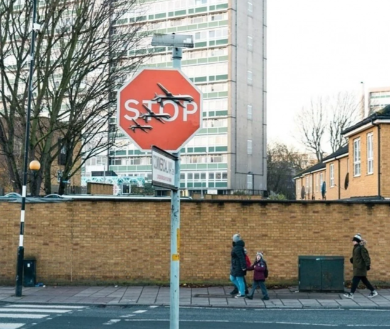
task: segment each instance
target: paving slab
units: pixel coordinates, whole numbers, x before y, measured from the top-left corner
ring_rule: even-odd
[[[266,308],[327,308],[362,309],[371,308],[390,309],[390,289],[378,290],[379,295],[374,298],[369,298],[367,289],[358,290],[355,294],[354,299],[346,299],[341,292],[301,292],[295,287],[279,289],[269,289],[270,301],[261,301],[262,293],[256,290],[253,300],[231,296],[232,286],[212,286],[210,287],[181,287],[179,293],[179,304],[183,306],[257,308],[261,309]],[[22,297],[15,297],[15,287],[5,286],[0,286],[0,303],[63,304],[108,305],[170,305],[170,288],[165,286],[116,286],[57,286],[35,287],[23,287]]]

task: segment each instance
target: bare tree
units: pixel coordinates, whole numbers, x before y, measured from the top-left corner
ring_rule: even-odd
[[[38,176],[38,187],[43,179],[46,194],[50,193],[53,174],[60,165],[63,172],[60,187],[60,194],[64,188],[64,181],[73,176],[88,159],[109,149],[115,142],[116,129],[109,125],[110,120],[116,113],[116,90],[144,61],[148,55],[136,50],[143,47],[147,33],[141,11],[129,18],[126,16],[138,7],[137,0],[46,0],[40,1],[36,20],[40,23],[40,32],[36,40],[35,63],[29,151],[30,158],[38,158],[41,164],[41,170]],[[15,191],[21,189],[21,168],[24,146],[24,133],[26,125],[26,109],[28,90],[28,71],[26,65],[31,44],[31,25],[32,7],[30,1],[0,0],[0,70],[1,74],[0,89],[0,151],[6,160],[8,171]],[[60,156],[62,163],[57,163]],[[108,138],[110,133],[114,138]]]
[[[295,184],[293,181],[293,177],[299,172],[303,170],[303,155],[284,144],[278,143],[274,143],[267,146],[267,184],[269,191],[280,195],[280,194],[284,195],[288,199],[295,199]]]
[[[334,152],[347,144],[347,139],[340,132],[347,128],[357,121],[362,100],[358,100],[354,93],[343,92],[338,94],[331,100],[330,107],[330,118],[328,128],[329,131],[330,145],[333,153]]]
[[[322,161],[323,155],[324,154],[323,147],[323,142],[324,134],[326,130],[326,115],[325,102],[323,98],[318,98],[316,101],[312,100],[309,108],[302,108],[301,112],[297,115],[298,128],[301,132],[302,136],[301,141],[307,148],[315,153],[318,161]]]
[[[311,101],[310,106],[306,108],[302,108],[301,112],[298,114],[296,123],[301,133],[301,142],[310,150],[314,152],[319,162],[323,160],[324,150],[330,143],[330,147],[333,153],[338,149],[346,144],[346,139],[341,135],[341,131],[351,125],[357,120],[362,100],[353,93],[349,92],[342,92],[329,97],[321,97]]]

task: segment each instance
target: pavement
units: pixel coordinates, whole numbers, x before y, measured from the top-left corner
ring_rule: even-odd
[[[376,291],[380,294],[374,298],[368,298],[368,289],[357,290],[353,299],[346,299],[341,292],[300,292],[296,286],[283,289],[268,289],[270,300],[261,301],[261,292],[256,291],[253,300],[241,298],[235,298],[231,296],[232,286],[218,287],[180,287],[180,297],[179,304],[183,307],[215,307],[238,308],[290,308],[299,309],[306,308],[319,309],[323,308],[352,309],[390,309],[390,289],[380,289]],[[23,287],[22,297],[15,297],[15,286],[0,286],[0,304],[9,303],[38,304],[66,304],[106,306],[120,306],[149,305],[170,306],[170,288],[157,286],[111,286],[59,286]]]

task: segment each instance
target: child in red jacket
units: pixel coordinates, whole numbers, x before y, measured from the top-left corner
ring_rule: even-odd
[[[250,294],[245,297],[252,300],[256,287],[260,287],[262,292],[263,296],[262,300],[269,300],[268,292],[265,283],[267,267],[267,265],[264,259],[263,260],[263,255],[261,252],[257,252],[256,259],[256,260],[253,265],[247,268],[247,270],[254,270],[254,275],[251,293]]]

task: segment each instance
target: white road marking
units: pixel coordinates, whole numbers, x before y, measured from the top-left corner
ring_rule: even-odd
[[[144,313],[147,311],[145,310],[139,310],[137,311],[132,312],[136,314]]]
[[[0,312],[22,312],[41,313],[67,313],[72,311],[70,310],[62,310],[44,309],[45,310],[40,309],[28,308],[24,309],[14,308],[0,308]]]
[[[276,324],[281,324],[294,325],[298,325],[315,326],[319,326],[332,327],[336,327],[340,325],[328,324],[323,324],[307,323],[291,322],[273,322]]]
[[[135,316],[135,314],[131,314],[127,315],[119,316],[122,318],[126,318]]]
[[[390,324],[348,324],[345,326],[350,327],[372,327],[370,328],[375,327],[388,327],[386,328],[390,327]]]
[[[57,305],[44,305],[20,304],[14,304],[12,305],[7,305],[4,307],[11,308],[42,308],[61,309],[80,309],[87,308],[84,306],[75,306]]]
[[[72,312],[76,310],[81,311],[86,306],[78,306],[56,305],[43,305],[21,304],[8,304],[1,308],[0,309],[0,318],[6,319],[40,319],[51,320],[54,314],[61,315],[67,313]],[[28,323],[0,323],[0,329],[17,329],[22,327]],[[38,323],[32,323],[32,325],[36,325]],[[36,314],[38,313],[44,313],[42,314]]]
[[[50,316],[47,314],[0,314],[0,318],[20,318],[31,319],[40,319]]]
[[[112,319],[107,322],[102,324],[105,325],[112,325],[121,321],[120,319]]]
[[[155,305],[153,305],[148,307],[152,308],[157,308],[159,306]]]
[[[26,324],[24,323],[0,323],[0,328],[3,329],[15,329],[20,328]]]

